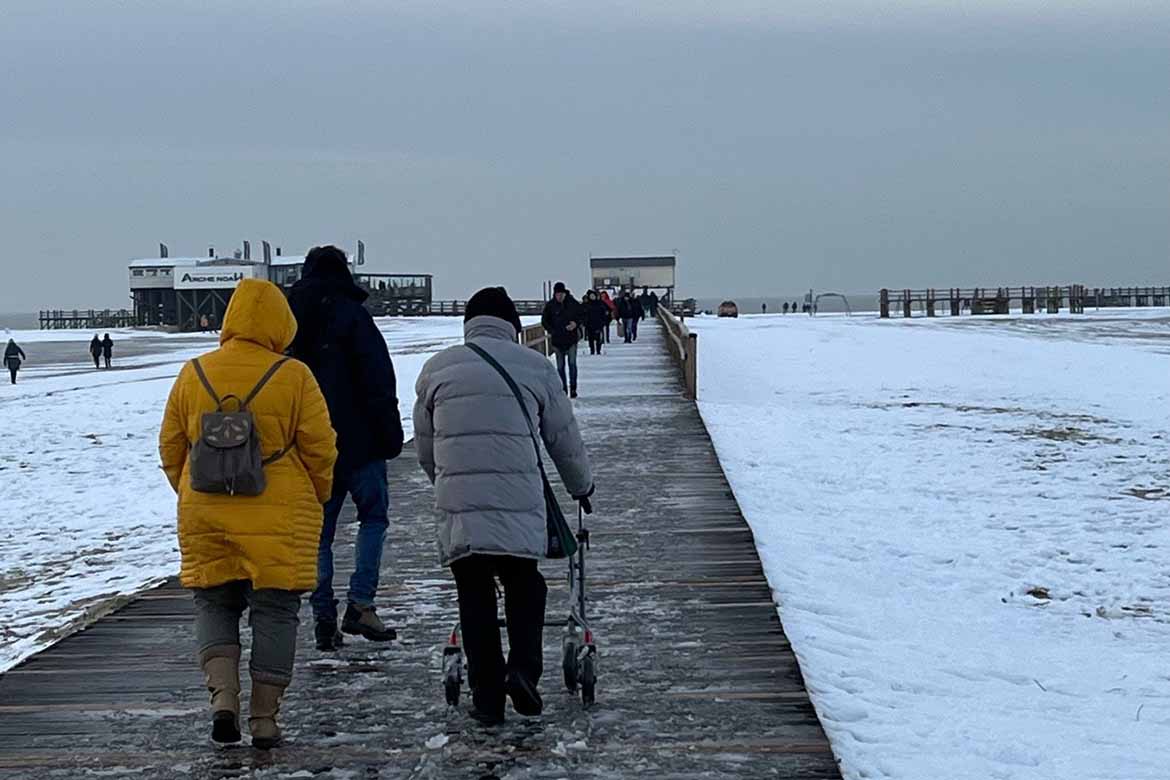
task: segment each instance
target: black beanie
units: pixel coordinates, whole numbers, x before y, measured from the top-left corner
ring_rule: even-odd
[[[306,256],[303,274],[306,278],[335,279],[343,279],[352,280],[345,253],[340,249],[332,245],[313,247]]]
[[[515,305],[503,287],[487,287],[475,293],[467,303],[464,322],[480,316],[492,316],[503,320],[512,324],[518,334],[523,328]]]

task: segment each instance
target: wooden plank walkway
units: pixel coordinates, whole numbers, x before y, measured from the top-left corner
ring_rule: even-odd
[[[546,631],[545,715],[533,721],[511,716],[508,725],[493,733],[471,727],[463,711],[447,709],[441,692],[441,650],[457,611],[450,573],[437,565],[431,490],[409,449],[390,466],[392,524],[384,559],[380,612],[401,630],[401,641],[387,646],[354,639],[336,656],[315,651],[308,605],[303,610],[296,676],[281,719],[291,743],[269,755],[243,747],[214,750],[207,741],[206,695],[194,663],[190,597],[173,582],[143,594],[132,603],[0,677],[0,777],[81,777],[217,778],[228,777],[532,778],[649,776],[683,778],[747,777],[839,778],[836,762],[807,696],[797,663],[781,627],[752,539],[694,405],[684,400],[657,325],[648,324],[638,344],[614,344],[603,358],[582,354],[579,416],[599,482],[589,565],[591,608],[601,656],[597,706],[586,713],[560,683],[558,628]],[[547,562],[550,625],[563,614],[568,595],[561,563]],[[353,524],[339,531],[338,584],[346,582]]]

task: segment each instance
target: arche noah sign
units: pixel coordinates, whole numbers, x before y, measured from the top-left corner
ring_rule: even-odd
[[[174,272],[174,289],[229,289],[234,288],[244,279],[253,277],[254,266],[233,266],[199,267],[177,267]]]

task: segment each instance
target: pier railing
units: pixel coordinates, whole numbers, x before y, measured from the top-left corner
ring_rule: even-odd
[[[670,352],[682,374],[686,398],[693,400],[697,400],[697,334],[691,333],[681,318],[677,317],[664,307],[659,306],[657,312],[667,334],[666,342]]]
[[[1057,313],[1064,309],[1073,314],[1083,313],[1086,306],[1098,308],[1131,307],[1164,307],[1170,304],[1170,287],[1089,288],[1083,285],[1060,286],[1007,287],[989,288],[908,289],[894,290],[884,287],[879,294],[880,317],[889,318],[892,310],[899,311],[904,318],[912,317],[916,311],[928,317],[937,316],[936,307],[945,304],[947,311],[952,317],[967,313],[976,315],[989,314],[1009,314],[1013,308],[1018,308],[1026,315],[1040,312]]]
[[[419,313],[423,316],[463,316],[466,311],[467,300],[436,300],[431,302]],[[522,300],[514,300],[518,313],[523,316],[541,315],[546,302],[539,300]]]
[[[535,324],[524,327],[521,332],[519,337],[520,343],[524,346],[535,350],[547,356],[551,354],[551,344],[549,340],[548,335],[541,324]]]
[[[86,310],[39,310],[39,326],[41,330],[74,329],[84,329],[127,328],[139,324],[134,313],[125,309],[113,310],[109,309],[99,310],[92,309]]]

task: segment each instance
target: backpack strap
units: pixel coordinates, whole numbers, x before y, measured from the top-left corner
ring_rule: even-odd
[[[260,379],[250,393],[245,397],[240,406],[241,410],[246,409],[259,392],[263,388],[282,365],[286,363],[290,358],[284,356],[273,364]]]
[[[191,361],[194,369],[199,379],[208,393],[215,402],[218,410],[222,407],[223,402],[210,383],[198,359],[197,357]]]
[[[292,445],[288,445],[268,456],[263,458],[261,462],[261,466],[266,466],[278,460],[288,453],[292,449]]]

